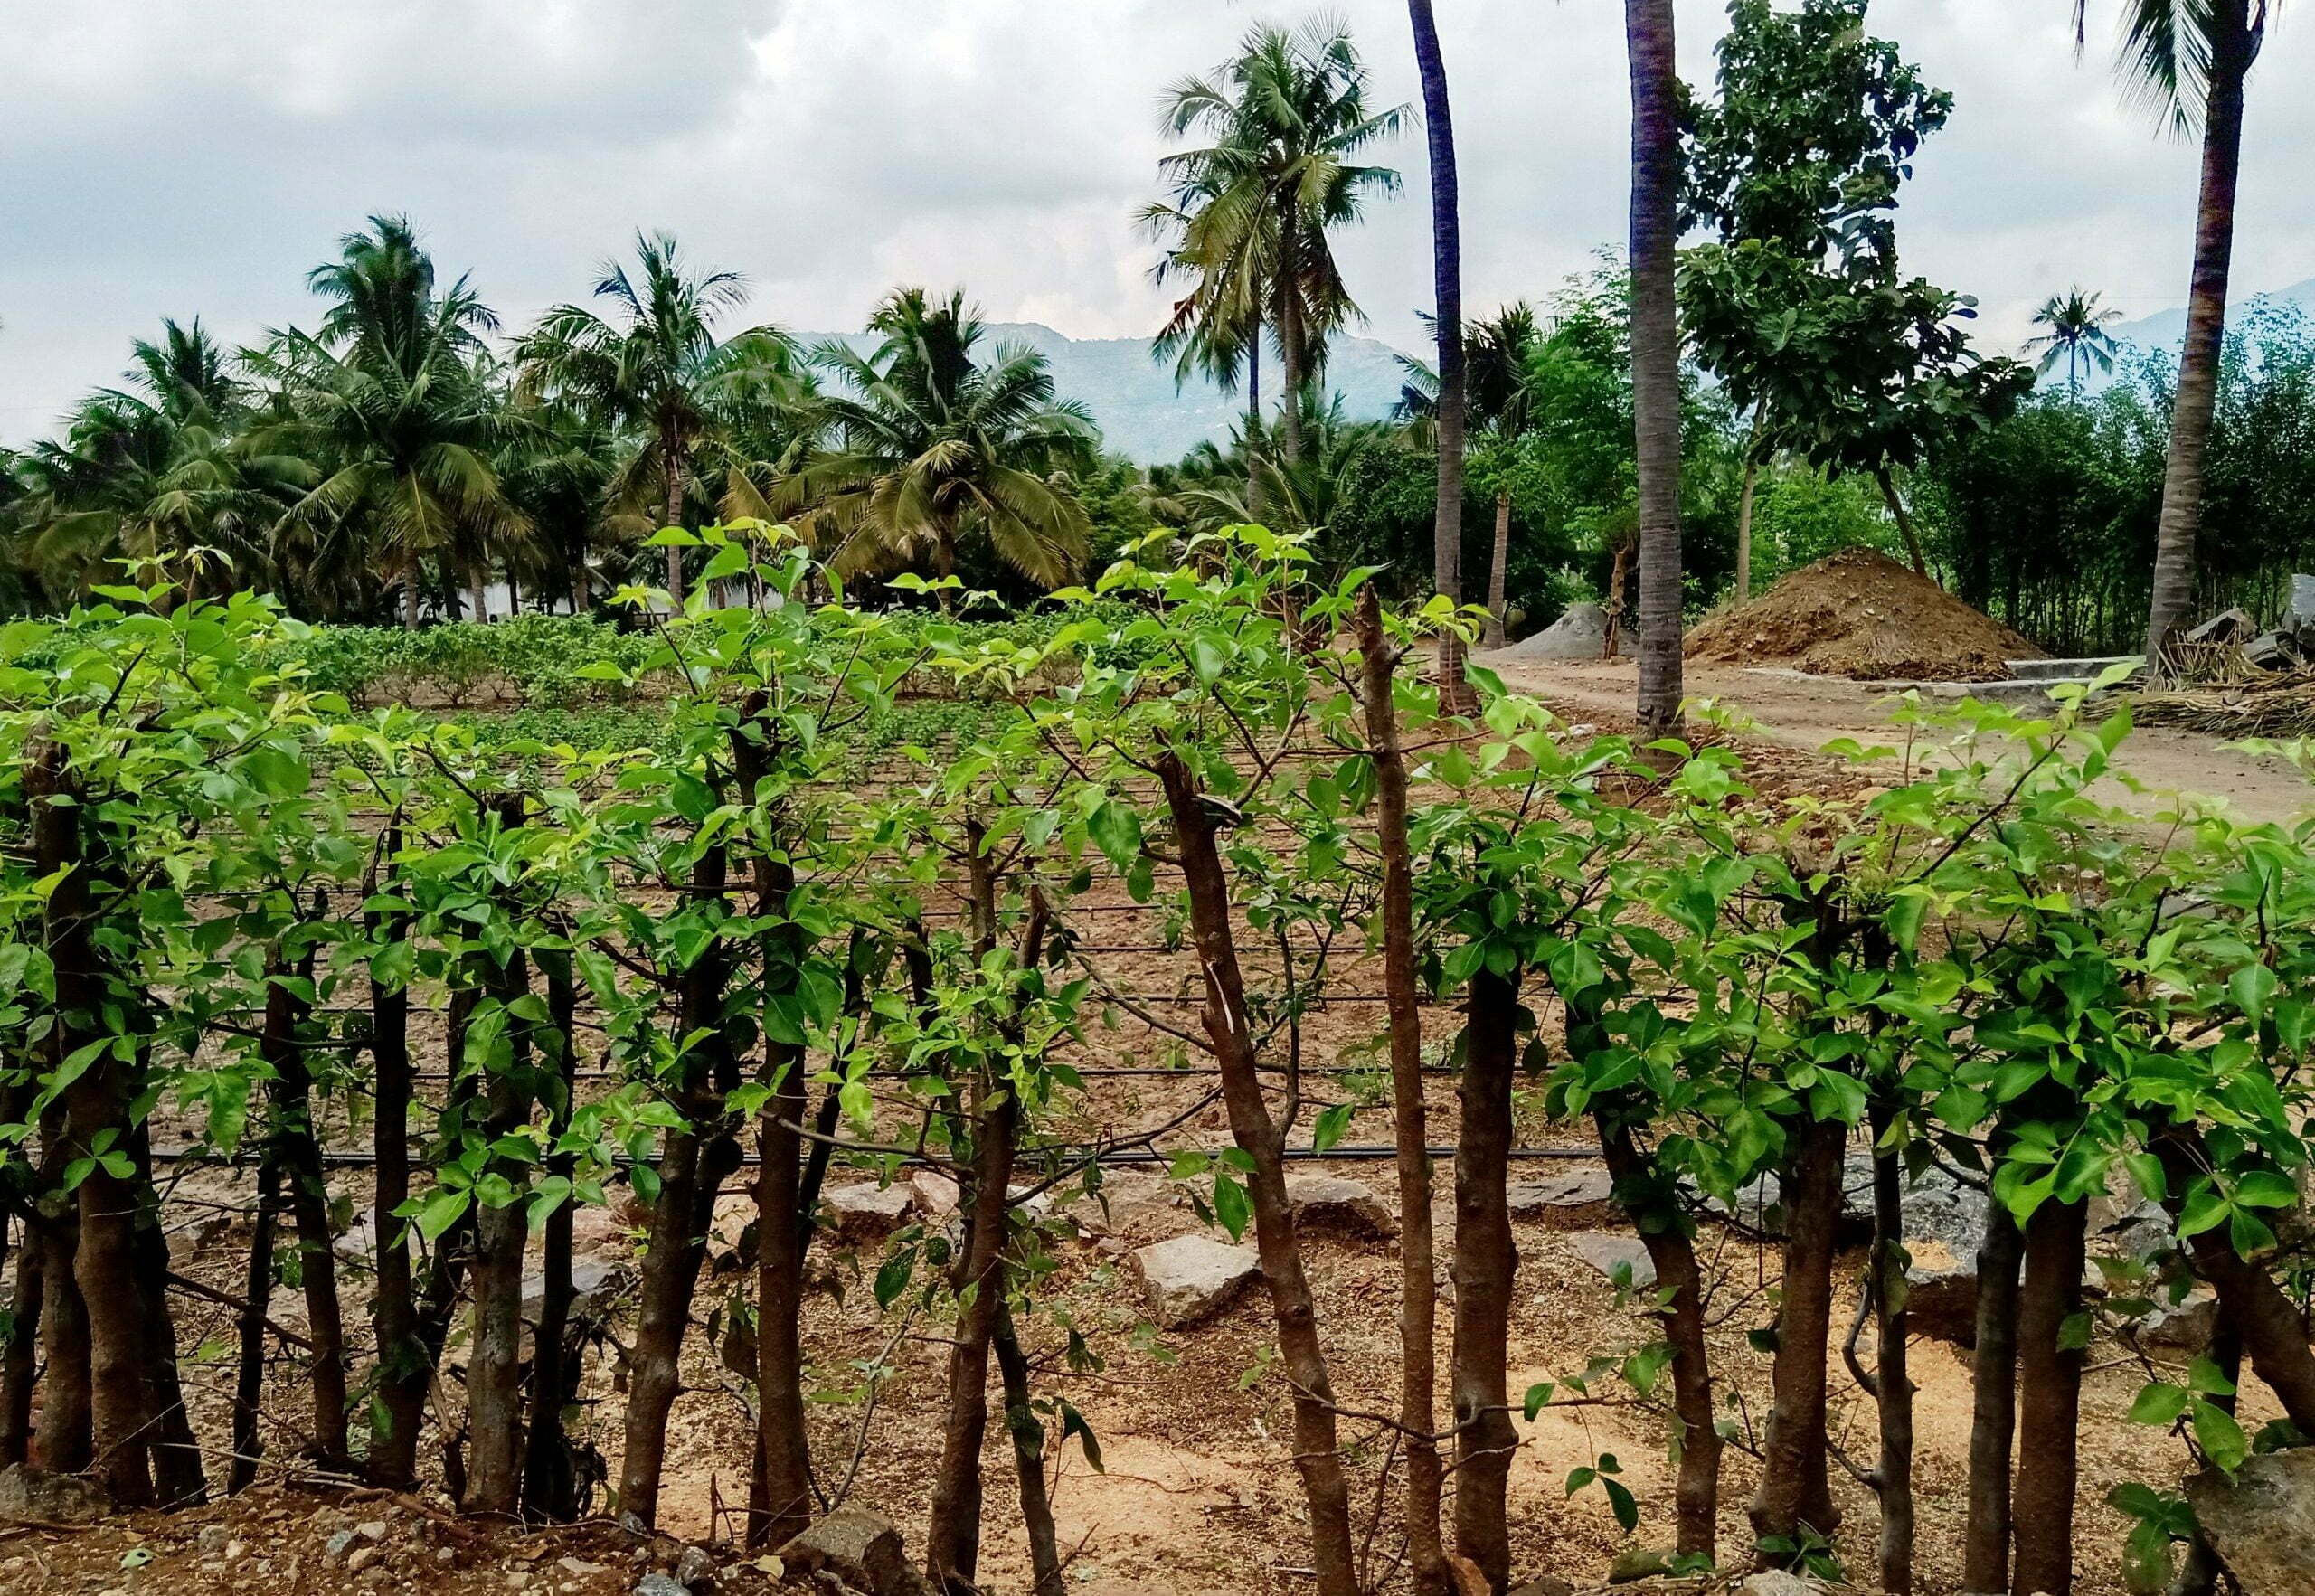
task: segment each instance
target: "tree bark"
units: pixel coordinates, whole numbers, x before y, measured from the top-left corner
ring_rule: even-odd
[[[1744,459],[1738,517],[1734,587],[1736,602],[1740,606],[1749,601],[1751,587],[1753,527],[1759,461],[1749,449]]]
[[[10,1308],[10,1331],[4,1348],[0,1348],[0,1469],[32,1461],[32,1401],[38,1364],[38,1341],[44,1301],[44,1267],[48,1244],[45,1224],[35,1228],[28,1219],[23,1242],[18,1250]]]
[[[2222,1320],[2233,1327],[2259,1377],[2275,1393],[2291,1422],[2304,1432],[2315,1436],[2315,1350],[2310,1350],[2305,1324],[2297,1307],[2264,1268],[2237,1255],[2224,1226],[2200,1232],[2185,1244],[2194,1270],[2214,1288]],[[2176,1221],[2191,1185],[2211,1164],[2197,1133],[2185,1129],[2157,1138],[2152,1146],[2163,1163],[2167,1185],[2166,1204]]]
[[[421,565],[419,556],[413,552],[408,558],[404,567],[402,600],[403,628],[413,631],[419,629],[420,623],[420,587]]]
[[[983,1500],[981,1454],[987,1429],[988,1359],[998,1315],[1005,1308],[1008,1205],[1020,1120],[1018,1097],[1007,1079],[989,1078],[974,1082],[971,1118],[973,1158],[964,1199],[967,1230],[950,1282],[960,1303],[949,1366],[948,1407],[940,1466],[934,1483],[927,1542],[927,1573],[935,1589],[948,1596],[974,1596]],[[969,826],[969,850],[978,940],[990,942],[995,931],[996,883],[984,835],[977,823]],[[1046,918],[1043,898],[1033,892],[1017,953],[1021,968],[1034,968],[1042,959]]]
[[[562,1413],[576,1393],[576,1360],[566,1338],[576,1290],[572,1278],[575,1195],[567,1197],[547,1217],[543,1224],[540,1309],[534,1331],[527,1402],[529,1415],[522,1485],[522,1508],[528,1518],[566,1523],[579,1515],[577,1477]],[[557,1048],[554,1099],[549,1105],[548,1130],[558,1140],[571,1126],[576,1078],[576,986],[570,951],[540,949],[535,958],[546,979],[550,1025]],[[544,1164],[550,1176],[568,1181],[576,1168],[575,1154],[551,1152]]]
[[[2220,380],[2244,109],[2244,78],[2258,49],[2246,0],[2213,0],[2201,27],[2210,45],[2203,122],[2204,138],[2187,329],[2180,356],[2167,459],[2145,650],[2150,675],[2160,680],[2169,674],[2164,650],[2174,630],[2191,617],[2206,459]]]
[[[1248,349],[1248,423],[1245,447],[1247,467],[1247,508],[1249,516],[1259,524],[1263,514],[1260,463],[1261,458],[1264,425],[1261,397],[1261,376],[1262,326],[1259,319],[1252,329]]]
[[[523,1274],[528,1232],[526,1203],[519,1196],[502,1206],[485,1206],[476,1216],[477,1253],[473,1266],[474,1335],[468,1375],[469,1465],[461,1506],[468,1513],[512,1516],[520,1506],[524,1456],[521,1379]],[[516,1018],[507,1025],[509,1059],[491,1074],[487,1091],[486,1140],[493,1144],[515,1133],[528,1119],[530,1053],[529,1023]],[[531,993],[527,960],[518,949],[488,971],[492,996],[509,1007]],[[495,1169],[521,1194],[528,1179],[523,1166],[494,1159]],[[521,798],[512,797],[501,818],[510,828],[522,823]]]
[[[1638,714],[1644,740],[1674,736],[1679,729],[1682,681],[1681,424],[1675,279],[1680,161],[1673,0],[1624,0],[1632,110],[1630,240],[1632,372],[1636,445],[1640,583]]]
[[[714,1034],[695,1046],[676,1102],[685,1124],[666,1133],[661,1159],[661,1187],[654,1206],[643,1270],[626,1414],[619,1505],[620,1522],[647,1528],[655,1523],[669,1412],[680,1388],[680,1354],[717,1191],[739,1161],[737,1138],[718,1125],[732,1059],[721,1030],[728,961],[719,946],[704,950],[679,979],[676,1033],[686,1037],[704,1029]],[[729,864],[723,847],[715,845],[702,854],[692,873],[691,895],[694,903],[723,899]]]
[[[999,1307],[995,1327],[994,1348],[1000,1371],[1007,1428],[1013,1442],[1020,1501],[1032,1568],[1031,1596],[1065,1596],[1066,1589],[1048,1490],[1044,1476],[1044,1429],[1035,1410],[1027,1361],[1018,1342],[1009,1308]]]
[[[364,1473],[373,1487],[405,1489],[417,1479],[417,1446],[430,1364],[418,1337],[407,1221],[396,1212],[409,1198],[409,1119],[412,1086],[408,1030],[410,1002],[406,987],[381,982],[373,973],[369,1046],[373,1066],[373,1149],[375,1164],[372,1223],[377,1248],[372,1319],[378,1352],[378,1389],[373,1405]],[[407,916],[373,910],[365,916],[369,936],[382,947],[407,937]],[[402,851],[401,827],[390,825],[381,840],[382,856],[390,861]]]
[[[2046,1199],[2027,1223],[2018,1317],[2019,1418],[2014,1506],[2015,1560],[2012,1589],[2042,1596],[2070,1596],[2073,1574],[2073,1527],[2077,1480],[2077,1440],[2083,1350],[2065,1346],[2067,1322],[2081,1310],[2081,1281],[2085,1252],[2085,1205]]]
[[[135,1221],[152,1194],[135,1176],[118,1176],[106,1163],[126,1157],[129,1145],[129,1065],[107,1048],[61,1094],[74,1157],[97,1159],[76,1192],[80,1232],[71,1270],[87,1313],[88,1384],[95,1474],[120,1507],[132,1510],[156,1503],[149,1450],[153,1438],[143,1312],[136,1275]],[[27,773],[33,847],[42,875],[56,882],[45,905],[43,934],[53,973],[58,1022],[46,1040],[51,1071],[74,1052],[101,1038],[99,1012],[109,997],[92,930],[96,911],[91,878],[105,864],[87,857],[77,796],[61,746],[50,745]]]
[[[1965,1540],[1963,1591],[1972,1596],[2004,1596],[2009,1588],[2012,1452],[2017,1402],[2018,1292],[2023,1236],[2005,1204],[1989,1202],[1986,1235],[1978,1253],[1978,1289],[1972,1374],[1974,1411],[1970,1446],[1969,1510]]]
[[[1619,1204],[1639,1235],[1657,1273],[1656,1293],[1667,1303],[1658,1314],[1671,1353],[1675,1412],[1678,1422],[1679,1460],[1676,1483],[1677,1550],[1681,1555],[1715,1555],[1722,1439],[1716,1427],[1704,1308],[1704,1279],[1674,1180],[1639,1148],[1624,1119],[1603,1110],[1595,1113],[1595,1125]]]
[[[1284,1373],[1294,1392],[1294,1454],[1309,1505],[1318,1596],[1358,1596],[1346,1481],[1337,1445],[1334,1395],[1284,1180],[1283,1137],[1264,1100],[1231,918],[1229,881],[1219,851],[1214,821],[1189,768],[1169,750],[1155,761],[1175,826],[1190,901],[1192,933],[1203,969],[1206,998],[1202,1023],[1215,1053],[1233,1140],[1255,1166],[1248,1178],[1260,1263],[1270,1289]]]
[[[53,1473],[80,1473],[88,1469],[94,1456],[88,1312],[75,1276],[80,1231],[77,1204],[66,1201],[44,1229],[43,1270],[44,1308],[41,1326],[46,1368],[41,1382],[37,1438],[39,1465]],[[74,1151],[61,1103],[52,1105],[42,1115],[44,1189],[58,1190]]]
[[[236,1496],[252,1484],[265,1450],[262,1404],[266,1366],[266,1344],[279,1208],[280,1168],[269,1151],[261,1159],[258,1172],[252,1235],[245,1262],[242,1306],[238,1323],[238,1362],[232,1412],[232,1451],[226,1490]]]
[[[309,1391],[313,1413],[312,1454],[321,1468],[339,1472],[350,1468],[346,1445],[346,1384],[344,1336],[324,1165],[315,1127],[311,1073],[306,1059],[310,1004],[281,984],[292,968],[277,957],[267,989],[266,1060],[274,1076],[271,1091],[275,1120],[269,1154],[279,1168],[296,1232],[310,1338]],[[310,982],[315,964],[310,949],[296,961],[295,977]]]
[[[1460,605],[1461,599],[1461,559],[1467,399],[1460,303],[1460,250],[1458,172],[1448,84],[1431,0],[1407,0],[1424,110],[1431,182],[1438,392],[1436,411],[1438,446],[1434,539],[1434,590]],[[1460,708],[1467,696],[1461,639],[1450,631],[1441,635],[1438,659],[1440,690],[1449,708]],[[1427,1578],[1420,1565],[1414,1570],[1418,1590],[1426,1585]]]
[[[1880,1566],[1885,1596],[1913,1596],[1915,1514],[1912,1481],[1913,1446],[1913,1386],[1908,1374],[1908,1315],[1904,1305],[1907,1285],[1899,1154],[1881,1144],[1894,1119],[1894,1109],[1878,1105],[1872,1122],[1875,1139],[1875,1226],[1872,1292],[1876,1328],[1877,1365],[1873,1389],[1878,1410],[1881,1450],[1875,1480],[1880,1513]]]
[[[666,480],[664,526],[681,526],[688,462],[684,444],[671,428],[663,431],[661,449]],[[680,611],[685,599],[684,550],[680,545],[669,545],[666,552],[667,589],[672,603]]]
[[[1512,1572],[1507,1504],[1508,1477],[1520,1437],[1510,1416],[1507,1374],[1511,1300],[1518,1259],[1507,1200],[1508,1154],[1514,1140],[1512,1091],[1517,1054],[1518,980],[1479,970],[1467,983],[1465,1061],[1458,1089],[1460,1111],[1454,1175],[1456,1224],[1452,1262],[1454,1330],[1451,1372],[1456,1441],[1454,1520],[1457,1554],[1479,1569],[1493,1592],[1506,1591]]]
[[[1363,671],[1364,713],[1376,779],[1377,849],[1384,867],[1380,906],[1391,1066],[1400,1237],[1400,1420],[1407,1469],[1403,1516],[1412,1585],[1419,1596],[1452,1596],[1452,1582],[1441,1536],[1441,1465],[1436,1439],[1435,1263],[1426,1108],[1422,1062],[1422,1027],[1413,930],[1412,845],[1409,838],[1407,775],[1400,744],[1394,690],[1394,654],[1384,630],[1377,592],[1370,581],[1361,593],[1356,621]],[[1430,21],[1426,0],[1413,0],[1420,40]]]
[[[1300,464],[1302,451],[1302,401],[1308,378],[1308,350],[1304,347],[1303,308],[1296,279],[1300,254],[1300,230],[1290,196],[1281,207],[1277,290],[1279,306],[1276,319],[1282,372],[1281,446],[1284,463],[1290,469]]]
[[[1891,471],[1885,466],[1875,472],[1876,482],[1907,550],[1910,562],[1916,574],[1927,579],[1929,575],[1923,551],[1913,519],[1897,492]]]
[[[1827,1373],[1831,1303],[1831,1271],[1840,1206],[1846,1128],[1837,1120],[1809,1120],[1796,1129],[1781,1184],[1786,1237],[1782,1252],[1782,1292],[1772,1377],[1772,1399],[1762,1450],[1762,1479],[1749,1513],[1757,1539],[1795,1540],[1803,1529],[1828,1537],[1839,1523],[1828,1480]],[[1763,1566],[1777,1560],[1764,1554]]]
[[[1488,618],[1483,636],[1482,648],[1498,650],[1506,645],[1507,609],[1507,553],[1511,525],[1512,499],[1507,486],[1498,488],[1495,505],[1494,535],[1488,594]]]

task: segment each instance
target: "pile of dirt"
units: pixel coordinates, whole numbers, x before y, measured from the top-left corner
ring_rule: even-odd
[[[1862,679],[1971,681],[2004,679],[2008,660],[2042,656],[2031,643],[1876,550],[1847,549],[1786,575],[1746,606],[1721,610],[1687,634],[1687,656],[1707,663],[1784,666],[1818,675]]]

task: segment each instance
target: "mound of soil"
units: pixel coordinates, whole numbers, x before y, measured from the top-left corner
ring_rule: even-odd
[[[1943,681],[1999,680],[2008,677],[2007,660],[2042,656],[2033,644],[1876,550],[1859,548],[1842,551],[1784,576],[1749,604],[1715,613],[1687,635],[1686,652],[1689,658],[1718,664],[1786,666],[1812,674],[1867,680],[1894,678]]]

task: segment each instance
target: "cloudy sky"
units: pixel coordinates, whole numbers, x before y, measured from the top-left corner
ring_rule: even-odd
[[[1167,80],[1217,61],[1250,22],[1304,9],[1228,0],[90,0],[8,6],[0,21],[0,147],[7,151],[0,239],[0,440],[41,431],[76,394],[115,375],[131,337],[197,313],[230,340],[313,314],[300,276],[368,212],[410,213],[446,269],[465,270],[511,325],[586,288],[591,267],[641,226],[674,229],[697,260],[748,272],[760,316],[798,329],[850,328],[893,283],[965,284],[995,318],[1044,321],[1076,337],[1148,334],[1160,309],[1130,213],[1154,189],[1154,104]],[[2063,0],[1878,0],[1873,19],[1959,99],[1952,125],[1925,151],[1900,225],[1908,266],[1981,297],[1989,342],[2012,344],[2042,296],[2079,279],[2134,316],[2184,301],[2196,157],[2119,99],[2108,66],[2115,0],[2093,0],[2093,52],[2076,62]],[[1620,6],[1608,0],[1437,0],[1464,169],[1468,305],[1543,293],[1622,231],[1627,128]],[[2238,285],[2271,289],[2315,277],[2315,18],[2287,10],[2254,82],[2235,265]],[[1413,137],[1396,150],[1408,189],[1341,246],[1377,335],[1413,347],[1429,292],[1422,150]],[[1335,0],[1370,58],[1384,103],[1416,97],[1404,8],[1394,0]],[[1707,80],[1720,0],[1679,0],[1683,72]]]

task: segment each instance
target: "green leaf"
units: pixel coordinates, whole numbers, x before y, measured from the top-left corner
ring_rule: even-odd
[[[1226,1174],[1217,1172],[1214,1178],[1214,1204],[1216,1217],[1229,1233],[1233,1242],[1242,1240],[1250,1219],[1250,1209],[1245,1188]]]
[[[1526,1418],[1531,1422],[1544,1408],[1548,1405],[1556,1388],[1554,1383],[1545,1382],[1531,1385],[1525,1394],[1524,1410]]]
[[[1634,1495],[1627,1487],[1613,1479],[1603,1478],[1602,1482],[1610,1501],[1612,1512],[1620,1527],[1628,1534],[1636,1530],[1639,1520],[1639,1507]]]
[[[1313,1127],[1313,1149],[1321,1152],[1329,1149],[1339,1143],[1349,1129],[1356,1109],[1356,1104],[1346,1102],[1328,1107],[1318,1114]]]
[[[2195,1400],[2194,1393],[2184,1386],[2159,1382],[2142,1387],[2127,1415],[2132,1422],[2167,1427],[2179,1418]]]
[[[1139,815],[1130,806],[1111,798],[1099,805],[1087,818],[1087,836],[1119,869],[1125,869],[1139,857],[1143,844],[1143,830]]]
[[[2212,1462],[2231,1475],[2250,1455],[2249,1441],[2234,1416],[2214,1403],[2204,1402],[2196,1404],[2190,1423],[2197,1440]]]

